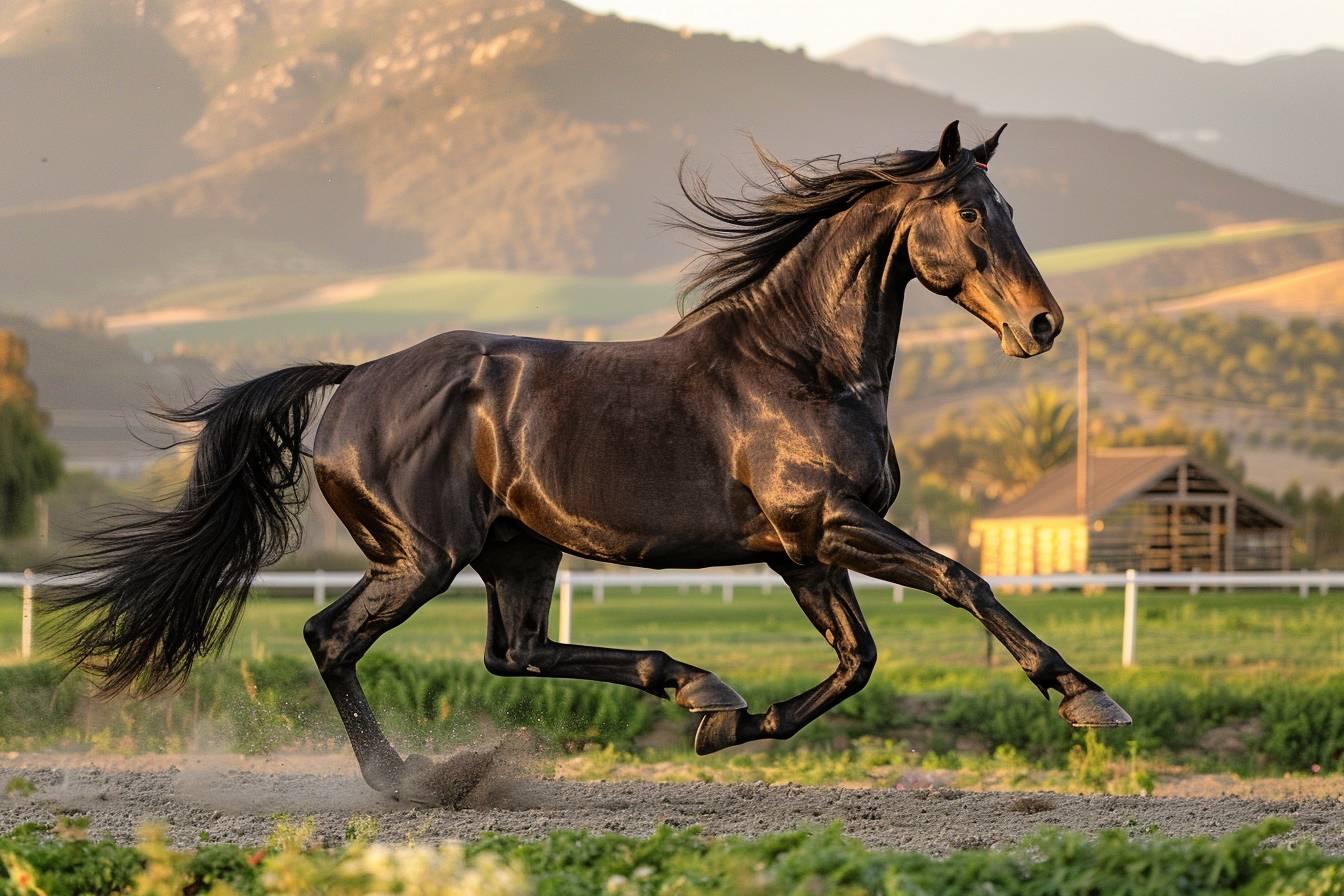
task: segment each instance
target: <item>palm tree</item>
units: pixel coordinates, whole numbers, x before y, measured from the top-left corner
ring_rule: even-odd
[[[1076,450],[1077,438],[1076,426],[1077,410],[1075,403],[1066,399],[1057,389],[1046,386],[1034,386],[1029,389],[1021,402],[1001,412],[991,423],[993,439],[999,450],[1002,474],[1009,485],[1030,485],[1046,471],[1070,459]]]

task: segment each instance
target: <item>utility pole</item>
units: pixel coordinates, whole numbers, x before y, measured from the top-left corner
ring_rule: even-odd
[[[1089,425],[1088,408],[1089,402],[1088,373],[1089,340],[1086,328],[1080,328],[1078,336],[1077,405],[1076,510],[1081,515],[1086,516],[1088,508],[1088,497],[1090,473],[1089,448]]]

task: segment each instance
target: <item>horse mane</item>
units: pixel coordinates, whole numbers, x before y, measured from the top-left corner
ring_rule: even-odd
[[[747,178],[741,197],[721,197],[710,192],[705,173],[688,172],[684,157],[677,173],[682,193],[701,218],[668,206],[667,225],[693,233],[706,247],[678,291],[678,309],[685,313],[685,300],[698,290],[703,293],[693,312],[730,297],[759,282],[822,221],[846,209],[874,190],[887,185],[947,181],[948,189],[975,165],[973,154],[964,148],[953,165],[939,166],[937,150],[907,150],[845,162],[838,154],[819,157],[794,165],[783,162],[752,140],[752,146],[768,177],[760,182]]]

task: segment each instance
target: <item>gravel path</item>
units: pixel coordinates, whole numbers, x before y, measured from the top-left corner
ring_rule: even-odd
[[[0,782],[20,775],[36,786],[32,795],[0,797],[0,831],[28,821],[49,822],[59,815],[88,816],[91,835],[133,843],[136,829],[148,819],[165,822],[176,845],[195,845],[204,831],[211,839],[249,845],[262,843],[274,827],[276,814],[315,819],[317,836],[327,844],[340,843],[352,814],[375,815],[380,839],[392,841],[466,839],[490,830],[534,839],[556,829],[577,828],[647,836],[657,825],[700,826],[709,834],[754,835],[841,820],[847,832],[871,845],[940,854],[958,849],[1007,845],[1044,825],[1089,832],[1110,828],[1155,829],[1171,835],[1218,835],[1273,815],[1296,821],[1291,839],[1309,839],[1331,853],[1344,854],[1344,801],[1333,799],[1260,800],[1233,796],[1156,798],[972,792],[949,790],[906,791],[788,786],[565,781],[501,773],[489,774],[458,809],[409,807],[368,790],[345,757],[321,757],[242,760],[237,757],[100,758],[0,756]]]

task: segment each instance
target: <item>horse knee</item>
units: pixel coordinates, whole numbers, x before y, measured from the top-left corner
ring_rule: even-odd
[[[841,670],[846,679],[846,693],[854,693],[864,688],[869,681],[877,661],[877,652],[875,643],[870,639],[866,639],[853,651],[845,655],[841,661]]]
[[[962,567],[954,567],[946,577],[946,583],[939,596],[946,602],[966,610],[977,616],[998,603],[992,589],[984,579]]]

